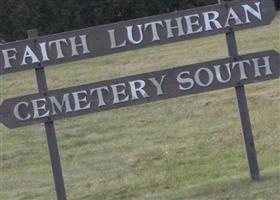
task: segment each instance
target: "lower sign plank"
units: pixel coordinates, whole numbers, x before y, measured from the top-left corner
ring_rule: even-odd
[[[123,107],[147,103],[166,99],[232,87],[279,78],[280,56],[276,51],[269,51],[252,54],[202,63],[153,72],[105,81],[50,91],[45,94],[39,93],[5,100],[0,108],[0,121],[9,128],[14,128],[54,120],[71,117]]]

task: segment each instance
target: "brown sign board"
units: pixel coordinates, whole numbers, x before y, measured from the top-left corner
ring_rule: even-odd
[[[4,101],[0,108],[0,121],[9,128],[13,128],[70,117],[109,110],[117,108],[136,105],[177,97],[221,89],[247,84],[279,78],[280,59],[280,55],[274,50],[241,56],[234,59],[230,58],[168,69],[148,73],[92,83],[73,87],[49,91],[44,94],[40,93],[8,99]]]
[[[276,13],[273,0],[243,0],[241,1],[231,2],[176,12],[155,16],[131,20],[118,23],[100,26],[41,37],[8,43],[0,45],[0,74],[10,73],[34,68],[42,66],[48,66],[100,56],[148,47],[156,45],[164,44],[222,33],[266,25],[271,23]]]

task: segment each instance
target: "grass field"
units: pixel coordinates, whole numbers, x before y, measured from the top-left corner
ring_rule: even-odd
[[[224,90],[174,99],[74,118],[55,122],[67,193],[69,200],[117,200],[121,199],[134,200],[206,200],[232,199],[249,200],[257,199],[274,200],[280,199],[280,87],[280,80],[275,80],[248,86],[246,88],[253,131],[255,139],[261,175],[260,182],[252,182],[249,176],[234,89]],[[228,57],[224,34],[212,37],[188,41],[87,60],[46,69],[50,89],[60,88],[162,69],[182,65]],[[1,152],[0,159],[1,200],[51,200],[55,198],[51,167],[43,124],[20,129],[10,130],[0,125]],[[252,53],[260,51],[274,49],[280,52],[280,13],[270,26],[238,32],[237,37],[240,54]],[[37,92],[34,71],[27,71],[1,77],[1,102],[7,98]]]

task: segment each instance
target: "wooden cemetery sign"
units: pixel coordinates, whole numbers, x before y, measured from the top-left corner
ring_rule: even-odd
[[[2,74],[34,68],[41,66],[49,66],[57,64],[121,52],[147,47],[155,45],[164,44],[195,38],[213,35],[219,33],[225,33],[229,31],[235,31],[270,24],[275,15],[274,3],[270,0],[261,1],[251,0],[245,0],[222,5],[216,5],[200,8],[156,16],[138,19],[112,24],[52,35],[45,36],[6,44],[0,46],[0,73]]]
[[[137,75],[105,81],[97,82],[79,86],[49,91],[45,93],[39,93],[5,100],[1,106],[1,117],[0,121],[9,128],[13,128],[65,118],[118,108],[152,102],[160,100],[226,88],[268,80],[279,78],[279,63],[280,55],[274,51],[268,51],[259,53],[240,56],[236,59],[229,58],[210,62],[180,67]]]
[[[35,68],[39,93],[14,98],[6,99],[0,107],[0,122],[9,128],[16,128],[38,123],[44,123],[47,137],[57,197],[60,200],[67,200],[55,131],[54,120],[130,106],[183,96],[232,87],[235,87],[238,103],[251,178],[255,180],[259,180],[259,171],[249,115],[244,85],[279,78],[280,60],[280,54],[273,50],[239,56],[234,31],[271,24],[275,14],[274,2],[270,0],[249,0],[228,2],[220,0],[220,4],[205,7],[138,19],[112,24],[47,36],[39,37],[37,31],[28,31],[29,39],[0,45],[0,74],[6,74]],[[225,32],[228,46],[229,58],[142,74],[66,88],[48,91],[44,67],[89,58],[174,42],[212,35]]]

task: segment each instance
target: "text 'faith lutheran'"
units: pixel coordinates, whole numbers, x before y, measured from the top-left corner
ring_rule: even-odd
[[[9,73],[39,66],[47,66],[82,59],[105,55],[140,48],[148,47],[157,44],[163,44],[198,37],[210,35],[222,32],[226,32],[230,29],[237,30],[266,23],[272,19],[274,15],[270,10],[265,9],[268,2],[264,1],[244,1],[232,4],[208,6],[201,9],[186,10],[163,15],[156,16],[112,24],[94,27],[71,32],[35,38],[33,39],[0,45],[0,73]],[[268,19],[264,18],[265,15],[271,15]]]

